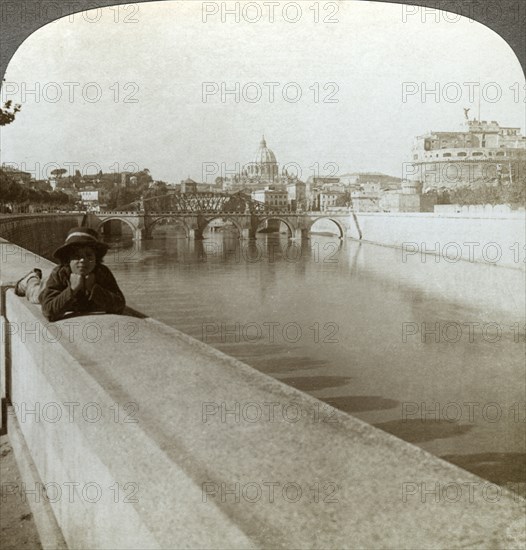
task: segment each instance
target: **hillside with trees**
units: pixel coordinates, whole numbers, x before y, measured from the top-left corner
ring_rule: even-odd
[[[12,177],[7,174],[4,170],[0,168],[0,212],[4,213],[23,212],[32,211],[35,206],[37,210],[51,209],[63,207],[67,208],[71,208],[76,200],[65,193],[56,190],[51,192],[40,189],[33,189],[20,184]]]

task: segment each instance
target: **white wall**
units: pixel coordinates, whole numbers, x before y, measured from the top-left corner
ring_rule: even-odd
[[[437,252],[454,260],[475,261],[521,269],[525,269],[526,243],[526,215],[522,214],[505,216],[497,218],[467,217],[457,215],[441,216],[435,214],[411,213],[388,214],[378,213],[357,213],[357,217],[362,233],[363,240],[391,246],[403,247],[407,254],[419,254],[427,252]],[[349,237],[358,238],[358,233],[351,216],[349,222],[351,229]]]

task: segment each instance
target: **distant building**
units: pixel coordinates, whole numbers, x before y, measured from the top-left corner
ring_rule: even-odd
[[[378,182],[366,182],[361,185],[361,187],[365,193],[379,195],[382,191],[382,187],[380,183]]]
[[[196,193],[197,191],[197,182],[196,182],[190,178],[185,179],[187,180],[182,180],[180,185],[181,193]]]
[[[99,210],[99,190],[82,190],[78,194],[83,205],[87,207],[88,210]]]
[[[338,176],[340,183],[344,185],[349,186],[353,185],[357,183],[359,177],[359,173],[346,173],[339,176]]]
[[[346,193],[338,190],[333,191],[331,190],[322,190],[318,196],[318,203],[320,211],[324,211],[330,208],[338,206],[342,206],[342,202],[345,198]]]
[[[220,187],[215,184],[197,183],[197,192],[216,193],[221,193],[222,191],[221,187]]]
[[[260,190],[267,186],[281,187],[285,189],[286,185],[298,179],[296,175],[288,172],[285,166],[280,170],[275,153],[268,147],[264,136],[263,136],[252,161],[242,166],[237,173],[230,177],[220,178],[220,183],[225,190],[230,191],[239,191],[246,188],[250,190]]]
[[[306,204],[306,184],[299,180],[294,180],[286,185],[287,194],[290,210],[295,211],[299,209],[305,209],[307,205]]]
[[[341,185],[348,187],[354,187],[356,188],[367,183],[374,183],[379,184],[381,189],[393,189],[400,188],[401,179],[397,177],[392,176],[379,172],[357,172],[355,173],[346,173],[338,176]]]
[[[384,193],[379,200],[379,206],[381,211],[386,212],[433,212],[433,208],[437,201],[436,195],[432,195],[422,194],[422,183],[413,181],[403,181],[401,193],[392,191]]]
[[[245,170],[244,175],[249,178],[267,182],[273,182],[278,180],[279,174],[279,167],[274,152],[268,148],[264,136],[263,136],[258,149],[254,157],[253,162],[248,165]]]
[[[181,180],[181,183],[175,184],[166,184],[166,190],[171,191],[178,193],[220,193],[221,189],[217,185],[213,184],[199,183],[189,178],[186,180]]]
[[[308,178],[309,183],[315,187],[319,186],[328,185],[336,185],[341,183],[340,178],[341,177],[320,177],[312,176]]]
[[[99,197],[99,191],[95,190],[86,190],[78,192],[80,197],[83,202],[91,202],[98,201]]]
[[[357,184],[375,183],[378,184],[381,189],[396,188],[400,188],[401,178],[396,177],[379,172],[362,172],[358,174]]]
[[[252,191],[251,195],[252,199],[257,201],[262,202],[276,209],[284,210],[288,209],[288,195],[287,191],[273,189],[269,187],[268,188]]]
[[[326,183],[321,186],[321,189],[326,192],[336,192],[345,193],[348,189],[347,187],[341,184],[332,183]]]
[[[351,192],[352,207],[354,211],[359,212],[377,212],[381,210],[379,204],[380,197],[378,192],[368,192],[363,189],[359,189]]]
[[[432,132],[416,137],[412,152],[412,159],[406,170],[408,178],[422,182],[425,189],[444,187],[453,188],[479,182],[498,181],[505,178],[513,180],[526,163],[526,137],[522,136],[518,127],[502,127],[496,120],[491,122],[467,119],[464,123],[462,131],[452,132]]]

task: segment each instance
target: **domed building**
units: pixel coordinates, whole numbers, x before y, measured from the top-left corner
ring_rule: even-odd
[[[250,163],[244,171],[246,176],[265,182],[273,182],[278,179],[278,164],[274,152],[268,148],[265,138],[263,136],[258,149],[255,155],[252,163]]]
[[[299,181],[297,177],[289,174],[285,165],[280,171],[278,162],[274,153],[268,146],[264,136],[262,136],[259,146],[253,158],[254,160],[242,166],[238,173],[232,176],[224,178],[222,182],[223,189],[230,192],[243,189],[252,191],[264,189],[268,187],[275,191],[281,191],[285,192],[287,185],[295,184]]]

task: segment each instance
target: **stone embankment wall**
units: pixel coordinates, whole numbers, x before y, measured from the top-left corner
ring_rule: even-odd
[[[228,356],[153,319],[122,315],[91,315],[74,317],[50,324],[42,316],[40,308],[6,290],[2,300],[2,369],[9,373],[7,391],[13,406],[7,429],[20,432],[69,548],[322,548],[517,548],[523,543],[524,500],[477,477],[273,379]],[[1,284],[12,282],[27,271],[27,250],[8,255],[2,266]]]
[[[55,214],[41,214],[39,215],[16,215],[0,216],[0,237],[23,248],[28,249],[45,258],[51,259],[52,252],[58,246],[63,243],[65,237],[69,229],[80,225],[84,215],[80,214],[62,215],[58,216]]]
[[[458,261],[474,261],[522,269],[526,268],[526,212],[517,212],[491,217],[449,213],[445,215],[421,213],[357,213],[356,216],[364,241],[403,248],[407,255],[436,254],[451,259],[451,263]],[[360,237],[352,216],[349,221],[351,229],[348,236],[356,239]]]

